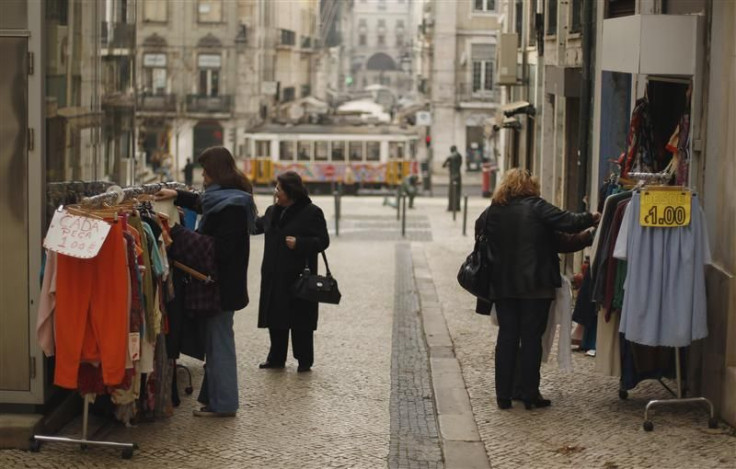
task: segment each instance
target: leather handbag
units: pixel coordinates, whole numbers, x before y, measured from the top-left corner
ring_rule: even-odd
[[[339,304],[341,297],[337,280],[332,276],[324,250],[321,254],[326,267],[326,275],[321,275],[313,274],[310,269],[307,262],[304,270],[298,279],[292,287],[292,292],[294,296],[300,299],[313,302],[333,304]]]
[[[490,296],[491,266],[491,258],[486,235],[481,235],[475,242],[474,250],[470,253],[462,264],[457,275],[457,279],[460,286],[478,298],[488,301]]]

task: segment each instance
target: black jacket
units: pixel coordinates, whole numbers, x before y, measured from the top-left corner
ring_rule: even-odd
[[[492,260],[491,285],[491,299],[514,298],[523,298],[540,290],[553,289],[561,286],[558,251],[562,250],[560,237],[555,232],[570,233],[577,233],[595,224],[591,213],[573,213],[561,210],[539,197],[526,197],[511,200],[507,205],[493,204],[489,206],[476,224],[476,236],[483,230],[488,238]],[[482,218],[486,219],[483,227]]]
[[[317,272],[318,253],[329,247],[329,237],[323,211],[308,198],[291,205],[288,209],[275,205],[269,206],[263,217],[259,217],[256,222],[256,233],[265,233],[264,255],[261,270],[261,286],[259,306],[258,327],[262,328],[289,329],[307,329],[316,330],[318,319],[318,303],[300,300],[292,296],[291,288],[302,272],[307,261],[312,273]],[[289,249],[284,241],[287,236],[296,237],[296,246],[294,250]]]
[[[220,291],[220,303],[223,311],[236,311],[244,308],[249,302],[247,287],[247,273],[250,250],[250,240],[248,230],[248,214],[245,208],[237,206],[229,206],[216,213],[208,215],[206,224],[198,228],[198,232],[215,238],[215,261],[217,269],[217,280]],[[188,208],[201,213],[199,195],[185,191],[177,191],[176,205]]]

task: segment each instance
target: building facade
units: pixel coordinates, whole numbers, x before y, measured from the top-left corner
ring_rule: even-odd
[[[438,167],[449,152],[451,146],[455,145],[473,169],[478,169],[481,158],[489,156],[491,150],[486,143],[485,121],[493,117],[500,101],[500,89],[494,80],[498,34],[501,30],[501,6],[499,0],[473,0],[450,2],[435,0],[428,9],[431,16],[425,19],[424,25],[425,35],[431,37],[432,51],[429,82],[432,119],[430,136],[434,157],[434,166]]]

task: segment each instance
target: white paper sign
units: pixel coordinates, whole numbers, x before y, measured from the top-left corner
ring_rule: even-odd
[[[83,216],[72,215],[65,211],[55,211],[51,224],[44,242],[44,247],[57,253],[77,258],[87,259],[94,258],[99,252],[111,228],[107,222]]]
[[[420,111],[416,113],[416,125],[419,126],[431,126],[432,122],[431,115],[431,113],[426,111]]]

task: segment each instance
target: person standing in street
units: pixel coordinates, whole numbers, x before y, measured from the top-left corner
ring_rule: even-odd
[[[325,218],[321,209],[312,203],[300,176],[291,170],[278,176],[275,191],[275,203],[267,209],[264,215],[256,220],[256,233],[265,233],[264,255],[261,270],[261,284],[258,323],[258,328],[269,328],[270,348],[266,361],[258,366],[262,369],[281,369],[285,367],[288,349],[289,331],[291,335],[293,356],[298,362],[298,372],[310,372],[314,361],[313,332],[317,329],[318,317],[318,303],[296,298],[290,290],[307,265],[312,273],[317,273],[318,254],[329,246],[329,238]]]
[[[495,304],[499,326],[495,352],[495,381],[497,404],[500,409],[509,409],[512,405],[516,367],[520,366],[520,396],[527,410],[551,405],[551,401],[543,398],[539,392],[542,340],[556,288],[561,286],[558,251],[562,251],[559,233],[578,233],[598,223],[599,214],[567,212],[559,209],[540,197],[539,181],[527,170],[515,168],[508,171],[493,195],[492,202],[476,225],[487,237],[491,259],[490,300]]]
[[[448,211],[460,211],[460,202],[462,190],[462,184],[461,171],[463,159],[461,154],[457,151],[457,147],[454,145],[450,147],[451,154],[447,157],[442,166],[444,168],[449,166],[449,180],[450,184],[448,190]]]
[[[193,185],[193,178],[194,164],[190,161],[192,160],[188,158],[184,167],[183,170],[185,180],[185,184],[190,187]]]
[[[246,176],[238,170],[230,152],[225,147],[213,147],[205,150],[198,159],[203,169],[204,193],[199,195],[186,191],[163,189],[155,196],[159,200],[174,199],[174,204],[194,210],[202,214],[197,231],[201,234],[213,237],[215,246],[215,261],[220,298],[220,311],[206,318],[205,371],[203,383],[197,400],[205,406],[193,412],[196,417],[228,417],[235,416],[239,406],[237,376],[236,352],[233,325],[234,312],[245,307],[249,301],[247,289],[247,272],[250,249],[249,233],[254,229],[256,210],[252,195],[252,185]]]

